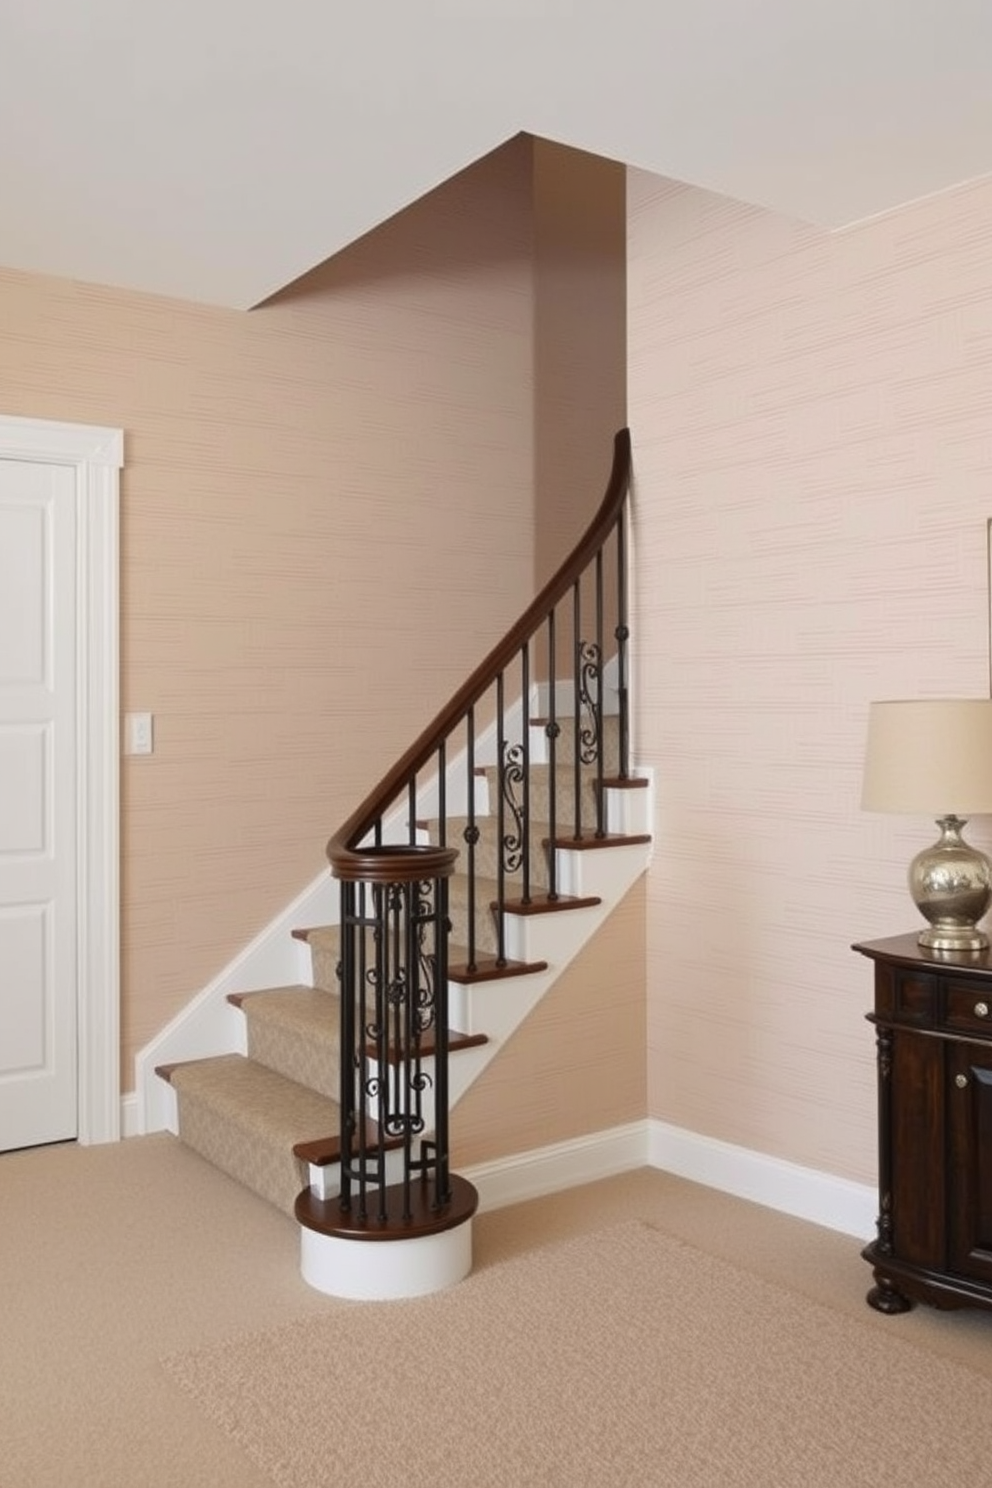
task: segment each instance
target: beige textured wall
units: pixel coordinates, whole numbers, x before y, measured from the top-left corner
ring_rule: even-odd
[[[626,172],[620,164],[540,139],[534,141],[535,410],[535,483],[537,506],[536,561],[539,584],[551,575],[584,530],[607,486],[614,433],[626,424]]]
[[[615,432],[626,423],[626,189],[624,169],[615,163],[537,139],[533,143],[536,572],[540,584],[558,567],[593,515],[605,491]],[[458,1105],[452,1119],[453,1161],[468,1165],[566,1140],[644,1117],[646,1111],[644,929],[644,885],[637,885]],[[570,676],[571,602],[558,616],[558,675]],[[544,642],[534,657],[536,675],[547,676]],[[589,602],[584,637],[591,640],[593,609]]]
[[[123,767],[123,1086],[133,1086],[132,1055],[324,866],[324,841],[531,597],[533,569],[532,175],[529,143],[521,138],[464,173],[266,306],[246,314],[0,271],[0,408],[4,413],[121,426],[127,431],[123,495],[123,703],[155,714],[156,752]]]
[[[992,303],[992,182],[958,189],[832,237],[758,209],[635,172],[630,175],[630,401],[636,465],[639,604],[637,629],[641,756],[658,768],[656,855],[647,888],[649,1100],[651,1115],[708,1135],[869,1183],[875,1176],[874,1049],[863,1015],[870,1004],[870,967],[847,948],[852,941],[915,929],[917,918],[904,887],[908,859],[935,834],[931,822],[864,815],[858,802],[867,706],[872,697],[988,694],[985,520],[991,515]],[[989,846],[988,822],[974,824],[973,839]]]
[[[453,1111],[451,1128],[453,1164],[464,1167],[593,1133],[645,1118],[646,1102],[644,958],[645,928],[645,882],[643,878],[629,891],[594,938],[584,948]]]

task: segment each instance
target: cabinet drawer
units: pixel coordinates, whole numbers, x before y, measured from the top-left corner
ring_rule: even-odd
[[[944,1016],[941,1023],[950,1031],[961,1032],[992,1039],[992,986],[978,986],[973,982],[957,982],[948,980],[946,984]]]
[[[936,976],[915,974],[900,969],[893,978],[891,1015],[893,1020],[902,1024],[919,1027],[931,1027],[936,1023],[939,981]]]

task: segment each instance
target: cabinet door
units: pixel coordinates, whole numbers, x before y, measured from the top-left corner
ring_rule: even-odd
[[[962,1043],[948,1045],[946,1107],[948,1115],[949,1159],[948,1187],[949,1229],[949,1269],[964,1275],[992,1283],[992,1046]]]
[[[891,1035],[891,1069],[886,1071],[887,1060],[880,1048],[883,1102],[887,1102],[888,1147],[893,1253],[898,1260],[926,1268],[941,1268],[945,1255],[945,1160],[943,1066],[943,1041],[909,1029],[895,1028]],[[885,1172],[884,1150],[879,1168]],[[883,1208],[886,1200],[883,1177]]]

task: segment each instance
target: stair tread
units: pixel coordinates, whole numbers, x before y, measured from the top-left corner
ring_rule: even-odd
[[[327,951],[336,951],[340,943],[340,925],[330,925],[310,928],[304,931],[294,932],[299,938],[304,939],[312,946]],[[448,954],[449,964],[456,964],[467,959],[467,947],[454,941],[449,941]],[[327,989],[320,988],[321,995],[327,995]],[[455,874],[456,878],[464,876]]]
[[[311,927],[294,931],[294,935],[305,941],[313,948],[320,948],[324,946],[331,948],[337,947],[340,929],[339,925]]]
[[[212,1108],[242,1130],[291,1149],[294,1143],[324,1137],[339,1126],[340,1110],[335,1101],[239,1054],[228,1054],[178,1065],[171,1069],[170,1081],[180,1096],[189,1095]]]
[[[310,1037],[319,1037],[325,1033],[336,1035],[340,1016],[339,996],[330,989],[300,986],[264,989],[244,994],[233,994],[232,999],[250,1019],[260,1022],[273,1022],[288,1027],[306,1031]]]
[[[340,1000],[337,995],[321,988],[291,986],[229,996],[252,1020],[277,1024],[284,1029],[304,1035],[311,1044],[320,1042],[337,1051],[340,1031]],[[452,1051],[486,1043],[486,1035],[468,1035],[450,1026],[448,1032],[449,1046]],[[435,1046],[435,1031],[431,1026],[421,1035],[421,1050],[426,1055],[432,1054]]]
[[[515,977],[542,972],[548,967],[544,960],[526,962],[511,960],[499,963],[491,952],[476,948],[475,970],[469,972],[469,950],[467,945],[450,940],[448,949],[449,981],[467,984],[486,981],[507,980]],[[320,926],[294,932],[299,939],[307,940],[320,946],[326,951],[336,951],[339,941],[340,926]],[[478,902],[486,908],[496,899],[496,880],[476,881],[483,886],[483,895]],[[450,1035],[454,1041],[465,1037],[452,1028]],[[464,876],[455,875],[451,882],[460,879],[464,883]],[[234,994],[240,1000],[245,994]]]
[[[604,768],[602,787],[609,790],[646,789],[650,783],[646,778],[628,775],[623,777],[616,773],[616,768]],[[549,796],[551,776],[551,765],[546,762],[537,762],[529,765],[531,796]],[[565,797],[574,790],[574,764],[570,761],[557,761],[555,769],[556,790]],[[600,784],[596,766],[582,766],[581,773],[583,788],[583,811],[587,810]],[[490,765],[480,768],[479,774],[487,780],[490,790],[495,793],[499,787],[500,775],[499,766]],[[496,795],[492,794],[490,799],[495,801]]]

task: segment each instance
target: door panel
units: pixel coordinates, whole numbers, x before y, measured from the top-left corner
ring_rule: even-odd
[[[72,466],[2,459],[0,463],[0,1150],[75,1137],[77,1128],[76,926],[75,473]]]
[[[964,1275],[992,1283],[992,1049],[986,1044],[951,1043],[948,1054],[948,1098],[950,1149],[950,1170],[948,1186],[951,1220],[950,1268]]]

